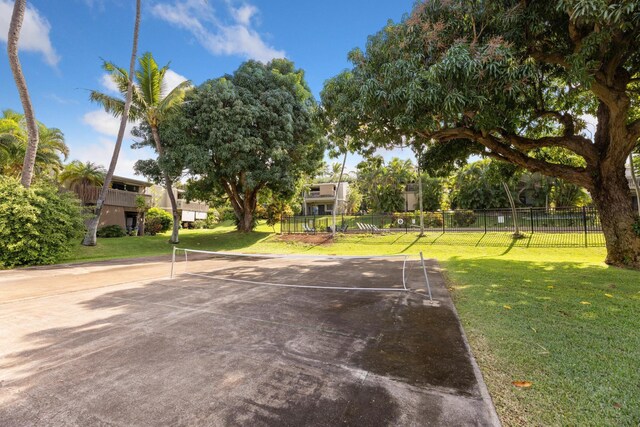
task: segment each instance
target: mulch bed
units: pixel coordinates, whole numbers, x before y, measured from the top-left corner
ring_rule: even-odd
[[[329,245],[333,243],[333,237],[329,234],[282,234],[284,235],[278,236],[277,240],[287,242],[296,242],[313,245]]]

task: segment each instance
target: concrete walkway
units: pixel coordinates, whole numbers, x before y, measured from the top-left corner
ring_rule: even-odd
[[[0,272],[0,426],[48,425],[98,425],[113,426],[181,425],[322,426],[336,425],[451,426],[500,424],[469,350],[437,263],[429,262],[429,275],[437,304],[425,303],[424,278],[418,268],[411,269],[408,282],[412,292],[372,292],[282,288],[238,283],[216,278],[181,276],[169,281],[169,263],[160,257],[146,260],[115,261]],[[342,266],[329,263],[313,268],[307,265],[285,268],[272,262],[235,266],[234,277],[273,277],[302,285],[316,278],[335,277]],[[337,277],[350,286],[368,286],[378,277],[391,282],[398,264],[364,260]]]

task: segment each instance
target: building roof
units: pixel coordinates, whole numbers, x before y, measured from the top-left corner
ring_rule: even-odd
[[[123,182],[123,183],[135,185],[149,187],[153,185],[153,184],[146,181],[139,180],[125,177],[119,176],[114,175],[112,181],[116,181]]]

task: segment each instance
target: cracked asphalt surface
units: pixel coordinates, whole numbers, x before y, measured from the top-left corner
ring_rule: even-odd
[[[427,262],[435,304],[427,303],[423,277],[414,260],[409,264],[408,285],[411,291],[390,292],[287,288],[248,283],[252,281],[309,285],[401,288],[401,270],[398,260],[370,260],[305,262],[276,260],[194,259],[189,268],[205,276],[180,275],[168,280],[169,264],[165,258],[156,258],[0,271],[0,426],[50,425],[107,426],[185,425],[318,426],[349,425],[378,426],[433,426],[500,425],[466,341],[436,261]]]

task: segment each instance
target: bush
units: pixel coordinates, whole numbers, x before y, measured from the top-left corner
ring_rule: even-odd
[[[117,225],[108,225],[101,228],[97,230],[96,236],[99,238],[114,238],[123,237],[127,235],[126,231],[121,226]]]
[[[0,177],[0,268],[8,268],[16,266],[50,264],[62,260],[69,252],[74,240],[82,237],[84,229],[82,209],[78,200],[72,193],[59,193],[58,189],[48,184],[34,183],[30,189],[25,189],[16,178]]]
[[[219,216],[220,220],[225,221],[236,221],[237,219],[234,211],[232,207],[230,206],[225,206],[218,208]]]
[[[148,210],[145,216],[145,229],[149,234],[154,235],[157,233],[165,232],[172,228],[173,224],[173,218],[171,214],[161,208],[153,207]]]
[[[208,228],[206,220],[195,220],[192,225],[192,228],[197,229],[203,229]]]
[[[218,223],[220,220],[220,213],[214,208],[210,208],[207,214],[207,218],[203,221],[205,221],[205,226],[204,228],[210,229],[215,228],[215,227]]]
[[[453,222],[455,226],[462,227],[470,227],[476,223],[476,217],[474,212],[470,210],[456,210],[453,214]]]
[[[638,216],[635,221],[633,225],[633,229],[635,233],[639,238],[640,236],[640,216]]]
[[[148,235],[154,236],[161,231],[163,227],[163,223],[161,218],[157,217],[153,217],[151,218],[145,219],[145,234]]]
[[[443,225],[443,215],[442,213],[434,212],[425,212],[424,217],[424,221],[425,227],[430,228],[441,228]]]

